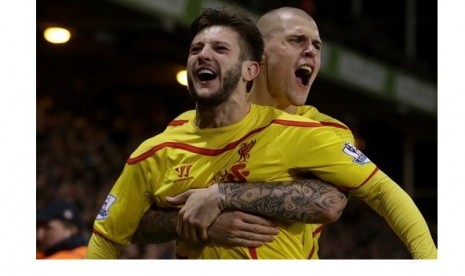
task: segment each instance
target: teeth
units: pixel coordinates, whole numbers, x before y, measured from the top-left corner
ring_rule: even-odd
[[[309,71],[311,74],[312,70],[311,67],[305,65],[299,68],[302,69]]]
[[[207,81],[215,79],[217,76],[215,72],[211,70],[207,69],[202,69],[198,71],[198,76],[199,80],[203,81]]]
[[[214,74],[214,72],[210,70],[206,69],[203,69],[199,71],[198,74]]]

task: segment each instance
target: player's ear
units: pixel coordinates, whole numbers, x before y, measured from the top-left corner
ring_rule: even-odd
[[[242,63],[242,75],[246,81],[250,81],[257,77],[260,70],[260,66],[259,66],[258,62],[249,60],[247,60]]]

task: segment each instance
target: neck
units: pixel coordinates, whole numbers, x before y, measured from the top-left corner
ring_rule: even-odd
[[[233,96],[229,99],[223,103],[216,106],[205,106],[197,104],[196,108],[196,112],[195,125],[199,128],[217,128],[226,126],[231,125],[240,121],[247,115],[250,110],[250,104],[244,94],[234,93],[239,96]]]
[[[288,101],[284,100],[281,102],[272,97],[271,93],[269,91],[267,86],[266,81],[261,75],[254,81],[254,84],[251,90],[248,98],[250,102],[258,105],[271,106],[291,114],[295,114],[298,107],[289,103]]]

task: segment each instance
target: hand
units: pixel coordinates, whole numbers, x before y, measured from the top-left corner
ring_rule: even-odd
[[[166,200],[169,205],[174,206],[184,205],[179,212],[176,230],[179,239],[187,242],[196,244],[208,241],[207,229],[215,220],[222,210],[222,207],[220,201],[220,195],[218,189],[218,185],[214,184],[208,188],[189,190],[174,197],[167,197]]]
[[[237,211],[228,211],[221,213],[208,230],[208,235],[210,243],[231,246],[258,247],[263,245],[264,243],[273,241],[275,237],[279,232],[272,222],[259,216],[249,214]]]

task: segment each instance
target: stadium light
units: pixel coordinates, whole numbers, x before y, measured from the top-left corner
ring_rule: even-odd
[[[64,28],[58,27],[49,27],[51,28],[47,28],[44,32],[44,38],[49,42],[55,44],[62,44],[68,42],[71,36],[71,35],[70,31]]]
[[[187,77],[187,72],[186,70],[182,70],[177,73],[176,78],[178,82],[179,83],[184,86],[188,86]]]

